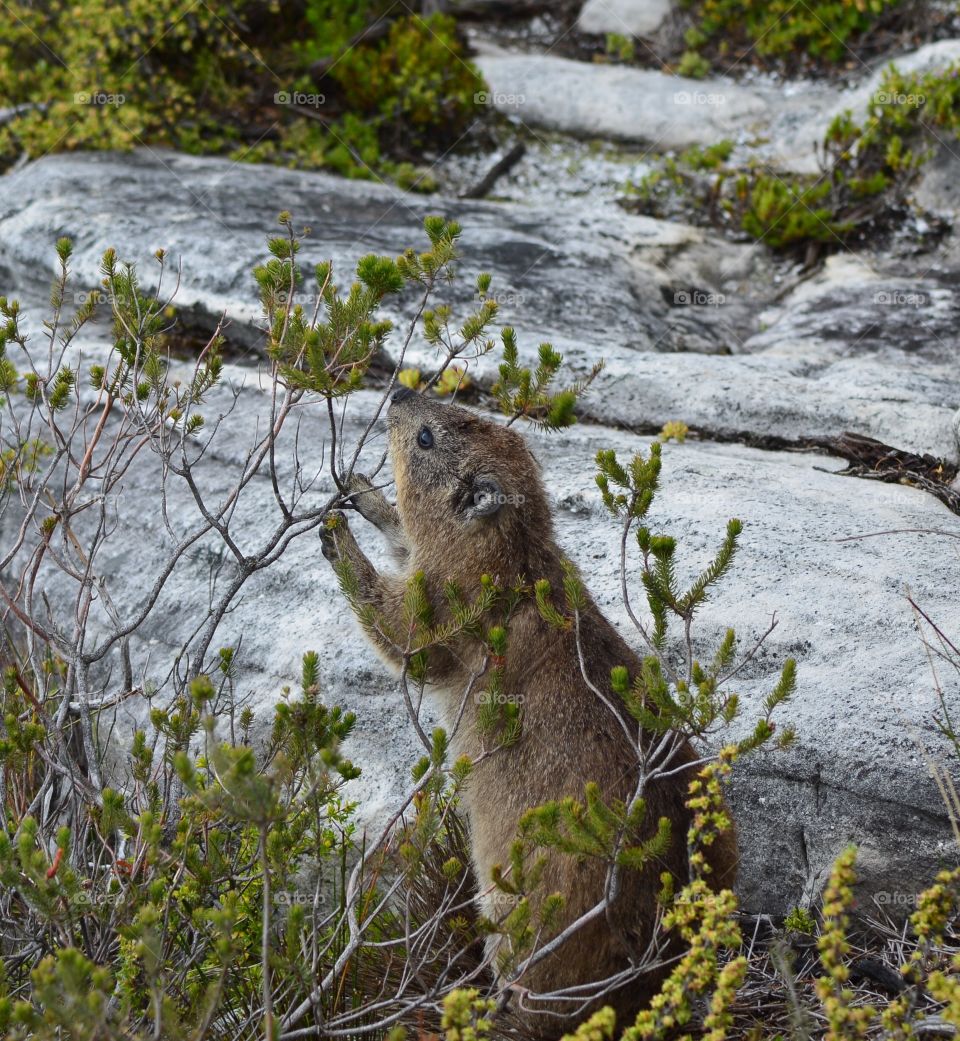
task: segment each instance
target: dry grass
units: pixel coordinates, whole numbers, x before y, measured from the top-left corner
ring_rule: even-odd
[[[816,937],[776,928],[768,916],[744,916],[741,925],[745,940],[742,952],[749,959],[749,973],[733,1007],[736,1027],[730,1036],[758,1041],[778,1039],[801,1041],[823,1037],[828,1023],[814,986],[821,975]],[[956,1037],[955,1029],[938,1018],[942,1005],[933,1000],[922,986],[909,983],[900,970],[917,948],[907,921],[898,924],[887,915],[860,918],[850,939],[849,968],[853,1005],[872,1007],[878,1012],[866,1037],[872,1039],[889,1038],[889,1033],[881,1026],[880,1015],[891,999],[907,993],[914,1013],[914,1033],[924,1037]],[[949,943],[934,949],[932,968],[947,970],[953,956],[960,951],[960,920],[954,920],[947,934]]]

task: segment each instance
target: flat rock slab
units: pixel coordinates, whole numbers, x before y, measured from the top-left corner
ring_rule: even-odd
[[[694,80],[651,69],[574,61],[547,54],[516,54],[484,47],[475,59],[490,87],[489,100],[506,116],[535,131],[541,129],[589,138],[603,138],[642,144],[657,152],[707,146],[729,138],[785,173],[820,173],[818,149],[833,118],[848,110],[860,121],[866,120],[869,103],[879,98],[882,104],[899,104],[898,99],[878,92],[891,62],[887,60],[872,69],[864,65],[862,82],[848,89],[832,89],[814,81],[777,85],[760,81],[743,87],[725,76]],[[913,74],[942,71],[960,60],[960,40],[943,40],[893,58],[893,63],[902,73]],[[591,1],[581,12],[580,28],[589,15],[592,31],[629,33],[630,17],[626,9],[635,9],[637,18],[654,20],[653,5]]]
[[[332,257],[340,282],[348,281],[359,256],[367,252],[392,254],[425,241],[421,219],[432,212],[463,222],[464,280],[450,291],[453,304],[467,313],[473,272],[490,270],[502,322],[514,325],[527,358],[541,339],[553,342],[580,373],[602,357],[608,366],[582,408],[586,417],[644,432],[679,419],[709,436],[796,439],[834,436],[851,429],[900,448],[956,458],[954,416],[960,400],[955,269],[936,270],[925,261],[909,272],[871,268],[869,260],[835,259],[818,278],[773,302],[777,285],[762,247],[729,243],[698,229],[590,206],[536,207],[410,196],[385,185],[160,152],[50,156],[0,180],[0,285],[6,294],[45,299],[53,269],[53,244],[62,234],[74,239],[75,291],[97,286],[100,257],[112,245],[149,278],[159,246],[183,262],[178,306],[194,309],[206,329],[225,311],[234,343],[255,353],[263,343],[252,269],[266,257],[265,242],[282,207],[313,231],[301,254],[306,264]],[[413,339],[411,362],[428,368],[434,355],[422,339]],[[392,317],[410,317],[412,300],[398,302]],[[479,379],[489,379],[491,366],[479,366]]]
[[[201,308],[212,316],[225,311],[235,324],[234,335],[255,345],[263,342],[258,327],[260,309],[251,270],[267,257],[266,237],[278,234],[277,215],[282,208],[292,212],[296,228],[312,228],[302,254],[306,265],[331,258],[338,281],[350,281],[358,258],[368,252],[395,255],[407,248],[426,246],[423,218],[436,212],[464,222],[464,279],[451,290],[454,303],[473,304],[472,274],[487,269],[496,275],[491,292],[501,303],[501,316],[531,336],[579,335],[589,312],[591,340],[601,349],[627,336],[633,343],[653,345],[669,336],[665,305],[653,276],[662,269],[661,255],[676,255],[704,243],[703,232],[645,218],[626,218],[618,228],[599,229],[590,213],[410,195],[388,185],[150,150],[123,155],[92,153],[48,157],[0,180],[0,276],[9,290],[45,290],[52,272],[56,237],[67,234],[74,242],[73,270],[82,290],[99,284],[99,260],[110,245],[149,276],[156,248],[169,248],[171,259],[182,258],[184,272],[177,304]],[[398,319],[414,311],[412,301],[399,302],[393,313]],[[651,259],[647,265],[637,261],[648,252]]]
[[[500,112],[530,127],[558,131],[579,136],[641,142],[657,152],[713,144],[737,135],[769,119],[771,112],[770,101],[765,95],[724,80],[696,80],[645,69],[599,63],[586,63],[549,55],[480,53],[475,60],[489,86],[490,99]]]
[[[948,755],[931,717],[937,705],[929,667],[904,596],[907,588],[948,634],[960,634],[960,610],[955,593],[955,556],[947,539],[919,532],[866,537],[891,528],[960,532],[960,521],[937,502],[905,488],[836,476],[828,471],[841,464],[821,456],[761,451],[737,445],[691,443],[665,446],[662,489],[650,519],[653,529],[680,538],[679,575],[692,579],[715,551],[729,516],[740,516],[745,526],[738,563],[698,618],[696,650],[706,657],[727,626],[734,625],[746,650],[778,615],[779,626],[735,682],[744,707],[735,735],[750,727],[787,656],[798,659],[798,691],[777,718],[799,732],[795,747],[745,760],[735,773],[733,798],[743,856],[740,895],[750,911],[780,913],[815,896],[835,856],[851,841],[862,848],[861,907],[874,895],[905,908],[950,850],[950,825],[925,763]],[[226,617],[212,646],[240,645],[236,687],[264,728],[285,684],[295,685],[301,654],[311,648],[320,654],[323,698],[356,711],[359,721],[347,751],[365,770],[354,789],[370,825],[386,818],[407,786],[418,748],[394,681],[365,642],[312,533],[296,540],[273,566],[249,580],[235,611]],[[596,450],[614,447],[622,459],[649,446],[649,439],[585,424],[553,436],[527,433],[553,499],[560,543],[582,570],[601,607],[636,647],[640,642],[626,619],[619,592],[619,526],[605,514],[593,478]],[[133,616],[148,595],[172,542],[160,518],[160,479],[154,455],[145,452],[124,483],[111,553],[99,563],[121,619]],[[205,613],[212,584],[229,582],[232,564],[216,540],[198,542],[174,571],[133,652],[136,669],[160,686],[177,647]],[[224,376],[240,395],[196,473],[209,500],[218,501],[236,478],[268,406],[267,392],[251,369],[230,365]],[[279,518],[269,480],[251,482],[231,523],[231,535],[250,554]],[[324,409],[317,403],[300,409],[299,441],[306,458],[320,468],[326,435]],[[167,508],[180,534],[198,521],[197,509],[182,484],[167,487]],[[349,446],[373,412],[377,395],[362,391],[352,402],[343,434]],[[148,705],[137,698],[122,702],[118,736],[144,724]],[[383,540],[356,518],[357,535],[378,567],[390,567]],[[56,609],[71,611],[67,587],[55,575],[38,579]],[[209,427],[234,401],[226,386],[215,393],[204,410]],[[303,505],[321,503],[330,492],[329,478],[322,476]],[[290,479],[290,443],[278,452],[281,488]],[[104,355],[103,343],[87,339],[88,361]],[[642,589],[634,576],[633,595],[642,606]],[[382,428],[376,427],[375,455],[382,444]]]
[[[651,36],[658,30],[673,8],[671,0],[587,0],[578,17],[577,26],[582,32],[598,34],[612,33],[627,36]]]

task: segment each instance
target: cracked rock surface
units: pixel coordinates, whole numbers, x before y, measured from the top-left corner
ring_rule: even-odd
[[[424,241],[422,217],[438,211],[463,223],[463,277],[454,295],[464,308],[470,305],[473,272],[490,270],[501,319],[517,328],[521,347],[531,353],[542,339],[553,343],[580,374],[602,356],[608,366],[582,407],[587,418],[641,430],[655,430],[676,418],[709,435],[794,438],[833,437],[847,430],[867,434],[898,448],[957,458],[953,421],[960,398],[960,367],[955,362],[958,270],[928,258],[915,264],[844,254],[830,260],[819,275],[791,289],[759,246],[732,244],[704,230],[664,221],[586,206],[545,207],[410,196],[387,186],[267,167],[143,150],[132,155],[84,154],[48,157],[0,180],[0,282],[45,292],[57,236],[74,240],[73,270],[84,290],[97,285],[100,257],[109,245],[147,271],[157,247],[182,260],[183,276],[178,301],[209,321],[226,311],[235,342],[253,347],[260,342],[259,308],[250,271],[266,257],[265,242],[282,207],[313,231],[302,254],[309,263],[332,257],[338,278],[349,278],[358,257],[367,252],[394,254]],[[423,341],[413,343],[412,360],[428,365],[432,357]]]
[[[679,537],[683,574],[692,576],[710,558],[731,515],[746,524],[739,562],[699,617],[704,651],[732,624],[747,649],[777,614],[779,626],[739,678],[745,728],[756,716],[785,656],[798,658],[798,691],[779,719],[799,732],[795,748],[745,761],[735,775],[733,799],[744,858],[740,895],[749,911],[781,912],[815,893],[835,855],[852,840],[860,846],[861,893],[913,893],[930,879],[950,841],[950,827],[924,758],[946,754],[931,718],[937,704],[926,655],[914,627],[906,589],[948,634],[960,635],[956,556],[943,532],[960,534],[960,520],[933,498],[908,487],[835,476],[841,461],[800,451],[767,451],[725,441],[735,435],[785,442],[853,430],[902,448],[957,458],[954,418],[960,400],[955,269],[925,263],[911,270],[873,258],[835,258],[813,279],[785,278],[759,249],[727,243],[699,229],[580,206],[528,206],[408,196],[384,186],[272,168],[144,151],[136,153],[50,156],[0,179],[0,292],[18,296],[37,329],[58,236],[72,237],[78,291],[97,285],[99,257],[111,245],[148,275],[158,246],[183,259],[179,302],[209,329],[225,310],[237,358],[226,373],[241,395],[200,475],[213,498],[236,474],[267,399],[258,379],[259,308],[250,269],[262,260],[280,208],[313,230],[300,256],[307,264],[332,257],[342,285],[363,252],[394,253],[423,242],[422,217],[439,212],[463,222],[463,275],[453,303],[467,307],[474,271],[491,270],[503,322],[516,326],[522,354],[529,359],[541,339],[551,340],[581,373],[602,356],[608,366],[584,404],[584,423],[557,435],[527,434],[555,503],[560,543],[581,568],[603,609],[632,640],[619,595],[617,526],[605,516],[592,477],[596,450],[611,447],[629,457],[667,420],[683,420],[702,438],[664,448],[664,482],[652,519],[655,529]],[[221,634],[222,645],[243,634],[244,690],[263,720],[309,648],[321,653],[323,696],[357,711],[359,722],[349,752],[365,770],[356,786],[372,820],[388,813],[418,751],[394,683],[365,643],[313,536],[304,536],[267,572],[253,579]],[[118,611],[131,614],[146,594],[168,547],[151,460],[128,478],[110,569]],[[143,636],[158,677],[190,618],[207,604],[211,568],[224,566],[213,543],[201,543],[177,571]],[[268,482],[254,482],[234,524],[237,539],[253,545],[276,509]],[[325,430],[320,410],[304,412],[300,441],[319,457]],[[355,436],[376,406],[373,392],[362,392],[353,403],[346,434]],[[390,566],[379,536],[354,522],[375,563]],[[194,509],[183,489],[172,492],[174,513],[186,527]],[[105,336],[90,332],[83,347],[90,360],[105,349]],[[126,702],[124,724],[143,719],[146,705]],[[430,364],[428,346],[414,342],[412,361]],[[211,417],[226,409],[226,388],[207,407]]]

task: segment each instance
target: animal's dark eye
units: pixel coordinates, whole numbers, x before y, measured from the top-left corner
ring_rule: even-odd
[[[425,449],[431,449],[434,443],[434,438],[431,430],[427,427],[423,427],[418,434],[418,444]]]

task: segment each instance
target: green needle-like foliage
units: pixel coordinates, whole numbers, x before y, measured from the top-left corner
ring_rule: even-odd
[[[275,257],[254,271],[270,331],[268,352],[277,361],[280,373],[287,384],[299,390],[316,392],[332,400],[360,388],[370,365],[392,328],[392,324],[375,316],[385,296],[398,293],[405,284],[399,263],[389,258],[369,255],[358,261],[357,278],[344,297],[332,280],[331,264],[318,264],[314,272],[315,303],[297,303],[304,277],[295,259],[301,245],[284,214],[281,221],[288,227],[288,237],[271,240],[270,249]]]
[[[506,326],[501,332],[503,359],[499,367],[499,378],[491,388],[503,413],[513,420],[522,416],[544,430],[555,430],[572,425],[575,421],[574,408],[579,397],[583,395],[602,370],[603,362],[596,363],[587,376],[569,387],[558,390],[551,389],[563,360],[562,356],[548,343],[541,343],[538,350],[538,363],[534,370],[520,366],[515,330]]]
[[[625,465],[612,450],[598,452],[596,481],[607,510],[622,523],[624,551],[632,529],[641,557],[640,575],[653,625],[646,635],[651,652],[644,660],[639,675],[631,677],[626,667],[613,668],[610,679],[611,689],[646,733],[657,736],[671,730],[701,738],[732,723],[742,710],[739,694],[726,688],[726,680],[736,672],[736,634],[732,628],[726,629],[706,665],[693,654],[691,630],[696,615],[734,564],[743,526],[737,518],[729,521],[719,551],[685,589],[681,581],[677,557],[678,544],[673,537],[653,533],[647,522],[659,485],[662,466],[662,444],[653,442],[647,455],[640,451]],[[777,732],[771,715],[794,694],[796,679],[796,664],[788,658],[772,690],[763,703],[763,711],[750,734],[736,743],[737,755],[754,749],[774,737],[781,748],[794,739],[791,727]],[[684,666],[677,668],[668,641],[671,622],[680,624],[684,645]],[[628,566],[625,553],[621,566]]]

